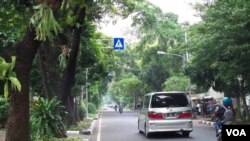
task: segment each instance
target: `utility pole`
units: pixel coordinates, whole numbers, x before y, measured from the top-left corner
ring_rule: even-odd
[[[187,50],[187,41],[188,43],[187,36],[187,32],[186,29],[184,35],[185,33],[185,38],[186,52],[186,62],[190,61],[189,60],[189,54]],[[188,83],[189,83],[188,86],[188,92],[191,104],[193,106],[192,98],[191,93],[191,86],[190,77]]]
[[[186,51],[186,62],[190,61],[189,60],[189,54],[187,50]],[[185,42],[186,46],[188,41],[187,40],[187,32],[185,30]]]
[[[84,86],[82,84],[81,89],[81,91],[79,103],[80,109],[82,108],[83,97],[84,93]],[[83,117],[84,118],[80,120],[82,120],[85,118]]]
[[[86,85],[85,83],[86,87],[85,85],[86,89],[85,87],[86,99],[86,119],[88,119],[88,68],[86,68]]]

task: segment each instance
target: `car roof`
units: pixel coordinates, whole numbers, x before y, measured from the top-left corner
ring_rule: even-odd
[[[161,94],[171,94],[178,93],[179,94],[180,93],[187,94],[187,92],[181,91],[161,91],[157,92],[152,92],[145,94],[148,95]]]

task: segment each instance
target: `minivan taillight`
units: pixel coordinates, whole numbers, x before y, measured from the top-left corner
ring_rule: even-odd
[[[192,112],[190,111],[185,112],[179,113],[179,118],[191,118],[192,116]]]
[[[162,113],[148,112],[148,118],[153,119],[163,119],[163,114]]]

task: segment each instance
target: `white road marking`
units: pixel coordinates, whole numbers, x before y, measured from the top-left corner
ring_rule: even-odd
[[[98,129],[97,141],[101,141],[101,121],[102,123],[101,114],[100,117]]]

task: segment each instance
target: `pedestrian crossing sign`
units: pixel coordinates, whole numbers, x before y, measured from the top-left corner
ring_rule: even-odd
[[[124,48],[124,38],[114,38],[114,49],[117,50],[123,50]]]

